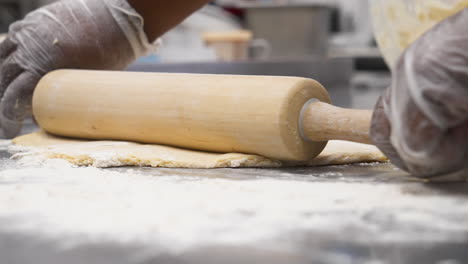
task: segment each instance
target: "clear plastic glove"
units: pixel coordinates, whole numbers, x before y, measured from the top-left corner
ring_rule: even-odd
[[[374,112],[371,130],[372,139],[391,160],[394,164],[416,176],[430,178],[441,176],[454,175],[467,179],[468,173],[468,36],[467,32],[468,20],[468,8],[458,14],[443,21],[420,38],[401,56],[394,70],[392,85],[378,102]]]
[[[30,13],[24,20],[12,24],[7,38],[0,46],[0,125],[5,137],[10,138],[18,134],[21,129],[24,118],[31,114],[31,104],[33,91],[40,78],[50,71],[61,68],[118,70],[123,68],[137,58],[153,50],[155,46],[150,44],[143,30],[143,20],[125,0],[63,0]]]

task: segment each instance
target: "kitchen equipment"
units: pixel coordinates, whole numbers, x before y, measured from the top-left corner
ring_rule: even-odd
[[[240,61],[249,59],[249,49],[261,49],[259,58],[264,59],[268,57],[271,49],[267,41],[260,39],[252,39],[252,32],[247,30],[236,30],[232,31],[214,31],[206,32],[201,36],[206,45],[212,47],[216,53],[218,61]]]
[[[252,39],[252,33],[248,31],[239,30],[237,31],[209,32],[206,32],[201,36],[205,44],[211,47],[215,50],[218,60],[223,61],[229,61],[244,60],[248,59],[248,50],[249,44]]]
[[[392,68],[399,57],[408,46],[426,31],[442,20],[460,11],[468,6],[468,0],[394,0],[390,1],[386,0],[371,0],[371,11],[376,39],[388,65]]]
[[[285,59],[311,57],[326,57],[328,51],[331,23],[332,5],[320,4],[277,4],[271,3],[269,4],[246,4],[241,6],[246,9],[247,28],[254,33],[254,37],[267,40],[271,47],[271,59]]]
[[[207,151],[251,153],[282,160],[304,161],[312,159],[322,151],[328,139],[338,139],[369,143],[368,130],[372,111],[346,110],[329,105],[330,99],[325,89],[315,80],[292,77],[179,74],[62,70],[50,73],[41,80],[36,89],[33,100],[33,109],[36,120],[44,130],[53,134],[70,137],[94,139],[113,139],[164,144]]]
[[[356,48],[369,48],[372,44],[374,39],[371,20],[369,10],[369,0],[355,0],[351,1],[347,0],[337,0],[337,10],[338,8],[337,16],[338,30],[337,34],[332,37],[331,42],[331,46],[335,48],[347,48],[351,47]]]

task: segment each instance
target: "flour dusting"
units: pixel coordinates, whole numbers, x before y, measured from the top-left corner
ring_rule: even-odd
[[[468,232],[468,204],[454,198],[417,196],[405,194],[398,185],[377,184],[288,181],[268,178],[243,181],[217,178],[178,176],[147,176],[133,169],[118,171],[88,167],[76,167],[65,161],[56,159],[40,159],[36,156],[19,156],[14,160],[3,160],[0,164],[0,219],[14,219],[7,229],[12,231],[39,234],[46,237],[61,239],[65,244],[70,245],[108,240],[123,242],[162,245],[170,251],[177,252],[215,243],[238,245],[260,244],[264,241],[277,241],[286,246],[288,241],[281,237],[288,232],[330,232],[340,236],[344,230],[355,228],[363,231],[354,236],[355,241],[436,241],[463,239],[460,234]],[[0,143],[0,148],[7,148],[8,144]]]

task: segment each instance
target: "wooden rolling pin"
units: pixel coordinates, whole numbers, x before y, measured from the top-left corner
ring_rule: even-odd
[[[33,96],[33,109],[36,120],[45,131],[60,136],[91,139],[122,140],[170,145],[186,148],[216,152],[232,152],[257,154],[276,159],[298,161],[310,160],[319,154],[325,146],[327,140],[336,139],[370,143],[368,134],[371,115],[371,111],[341,109],[330,105],[330,99],[325,89],[316,81],[304,78],[290,77],[215,75],[92,71],[70,70],[60,70],[48,74],[39,83]]]

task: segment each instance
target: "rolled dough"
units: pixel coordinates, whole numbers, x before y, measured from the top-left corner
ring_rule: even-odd
[[[109,167],[128,166],[135,166],[181,168],[215,168],[238,167],[267,167],[298,166],[337,165],[364,162],[384,162],[388,160],[375,146],[341,141],[330,141],[320,156],[308,162],[300,164],[293,164],[270,159],[261,156],[235,153],[222,154],[183,149],[159,145],[151,145],[117,141],[92,141],[62,138],[51,135],[44,132],[37,132],[13,139],[13,143],[20,146],[31,147],[31,149],[17,155],[34,155],[48,159],[63,159],[79,166]]]

